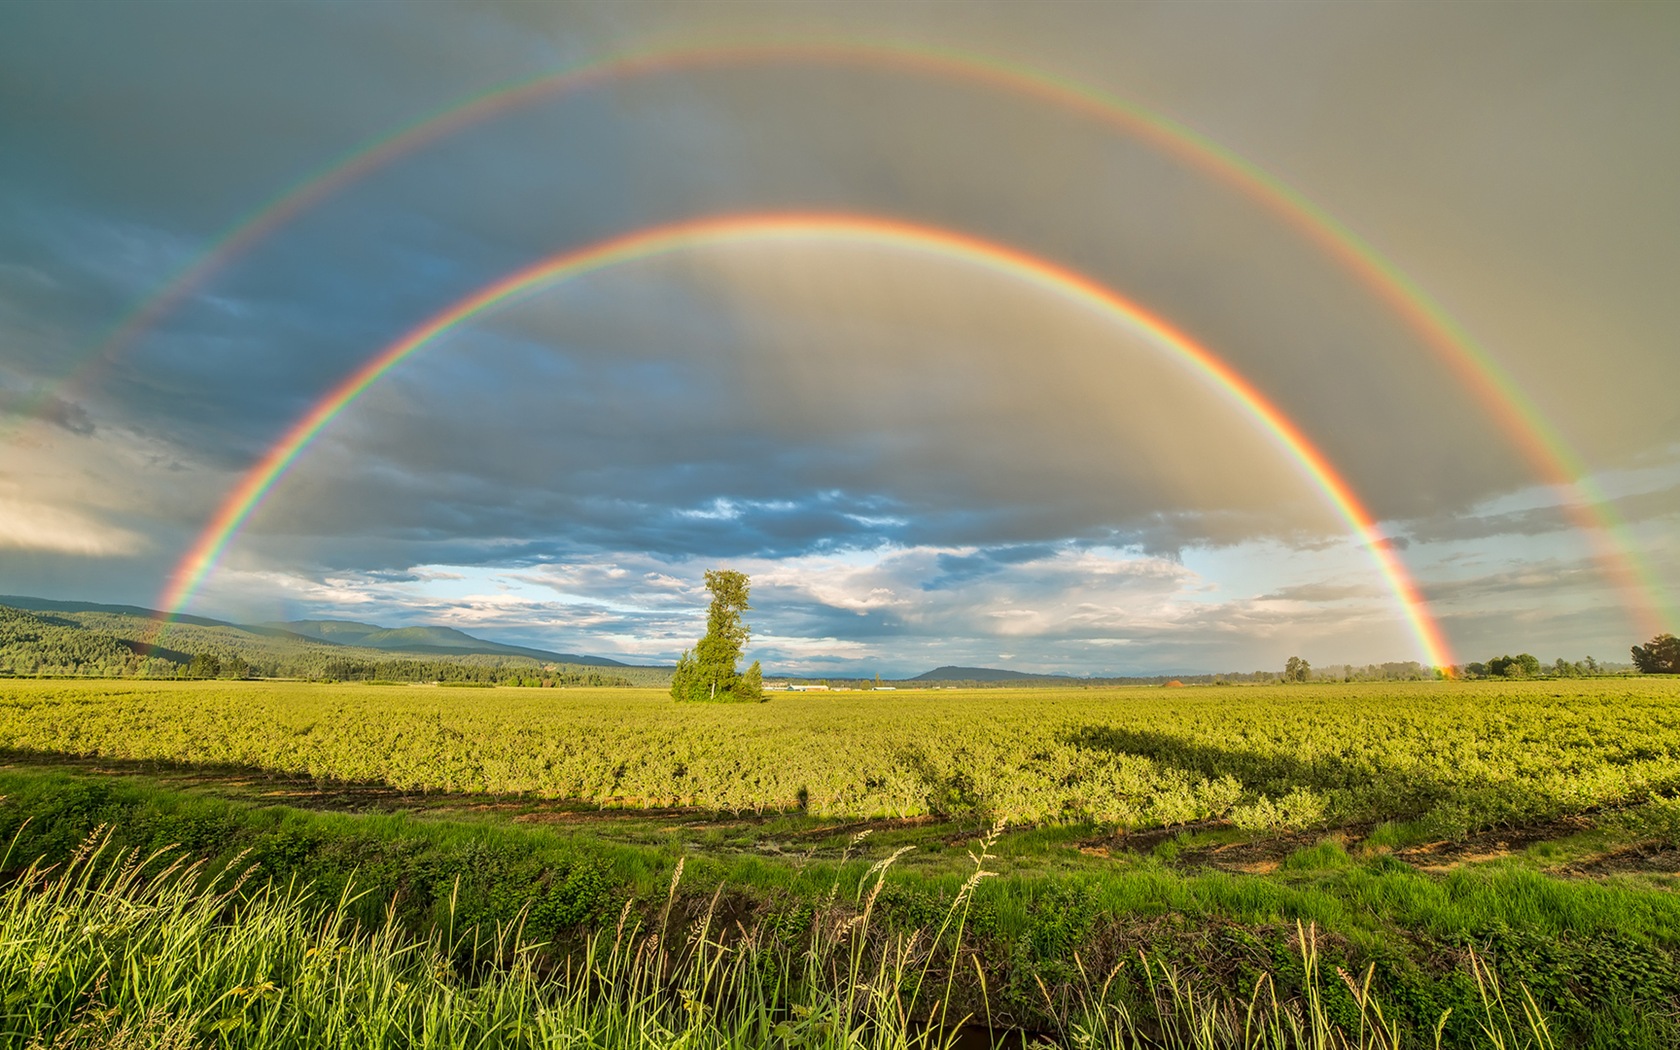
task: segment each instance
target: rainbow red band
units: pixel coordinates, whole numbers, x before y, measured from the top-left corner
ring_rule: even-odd
[[[1375,521],[1321,451],[1268,399],[1233,368],[1172,325],[1084,275],[1019,250],[947,230],[895,220],[851,215],[774,213],[721,216],[652,227],[556,255],[495,281],[447,308],[384,349],[328,393],[245,474],[174,571],[159,606],[173,619],[210,573],[237,532],[327,424],[398,363],[433,340],[488,309],[553,283],[630,261],[707,245],[774,240],[845,240],[912,250],[968,262],[1033,284],[1109,314],[1177,356],[1257,420],[1319,488],[1368,549],[1402,609],[1430,665],[1451,667],[1451,653],[1406,569],[1382,538]]]

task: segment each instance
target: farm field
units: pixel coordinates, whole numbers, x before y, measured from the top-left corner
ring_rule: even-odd
[[[846,920],[871,878],[881,878],[874,948],[936,930],[962,900],[975,977],[955,981],[953,996],[1023,1030],[1059,1028],[1038,985],[1077,1002],[1078,965],[1109,967],[1146,951],[1212,995],[1251,996],[1258,974],[1272,974],[1286,996],[1308,996],[1301,930],[1322,955],[1318,970],[1371,971],[1391,1017],[1421,1046],[1444,1009],[1454,1008],[1443,1045],[1483,1045],[1472,956],[1538,998],[1562,1046],[1669,1046],[1680,996],[1680,681],[1629,678],[1550,682],[776,695],[767,705],[678,705],[656,690],[465,690],[293,683],[10,681],[0,688],[0,832],[15,840],[8,873],[37,857],[62,861],[102,825],[118,847],[175,848],[219,864],[235,859],[328,902],[354,884],[369,893],[352,911],[363,929],[398,920],[404,936],[521,922],[553,951],[575,951],[631,908],[649,922],[671,908],[692,922],[717,906],[745,929],[803,930]],[[1357,1027],[1359,1008],[1333,976],[1320,990],[1338,1022]],[[976,843],[1001,819],[983,862],[991,877],[972,884]]]
[[[1019,825],[1089,823],[1122,832],[1220,822],[1242,830],[1322,829],[1405,820],[1437,838],[1646,802],[1680,793],[1680,680],[1613,678],[1499,683],[1445,682],[1169,689],[911,691],[780,695],[760,706],[679,705],[652,689],[482,690],[296,683],[15,680],[0,686],[0,746],[13,750],[231,766],[418,791],[524,794],[620,807],[688,806],[737,813],[792,812],[846,818],[976,817]]]

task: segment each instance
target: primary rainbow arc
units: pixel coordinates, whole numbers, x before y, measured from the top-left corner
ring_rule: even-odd
[[[1328,459],[1284,413],[1232,367],[1171,324],[1083,274],[1025,252],[950,230],[871,216],[801,213],[752,213],[703,218],[640,230],[550,257],[497,280],[453,304],[379,352],[320,399],[239,481],[176,568],[159,603],[167,622],[178,614],[218,561],[238,531],[327,424],[397,364],[438,337],[491,308],[560,281],[627,262],[691,248],[727,243],[824,239],[869,243],[962,260],[1037,286],[1112,316],[1178,357],[1259,422],[1348,523],[1376,562],[1430,665],[1450,669],[1452,655],[1407,570],[1384,540],[1374,519]]]

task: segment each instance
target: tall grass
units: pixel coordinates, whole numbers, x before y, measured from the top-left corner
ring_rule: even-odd
[[[720,917],[717,894],[703,912],[686,916],[679,905],[680,863],[657,919],[642,922],[627,904],[617,922],[562,959],[525,937],[521,923],[459,931],[451,920],[421,939],[399,928],[393,910],[381,926],[355,922],[349,893],[327,903],[291,885],[258,882],[236,864],[215,873],[168,850],[148,855],[117,849],[104,828],[60,866],[31,865],[0,893],[0,1045],[19,1048],[402,1047],[847,1048],[851,1050],[949,1050],[978,1024],[989,1030],[985,974],[963,941],[968,905],[986,870],[998,828],[981,841],[970,876],[939,927],[889,935],[871,921],[894,854],[876,863],[855,887],[836,886],[791,941],[771,922],[729,924]],[[1305,993],[1283,1000],[1265,975],[1245,1000],[1203,993],[1163,961],[1141,956],[1101,976],[1084,974],[1068,994],[1044,997],[1056,1030],[1043,1037],[1083,1048],[1387,1050],[1441,1045],[1441,1032],[1407,1034],[1385,1018],[1371,976],[1336,975],[1354,994],[1358,1017],[1338,1025],[1325,1006],[1314,930],[1298,930]],[[1473,957],[1483,1008],[1483,1043],[1507,1050],[1552,1050],[1546,1023],[1525,988],[1512,995]],[[1020,1046],[1025,1033],[997,1033],[1002,1042]]]

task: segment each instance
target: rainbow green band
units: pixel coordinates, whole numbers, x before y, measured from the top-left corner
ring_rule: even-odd
[[[1108,314],[1177,356],[1255,418],[1319,488],[1370,551],[1432,667],[1451,667],[1450,652],[1406,569],[1382,538],[1372,517],[1331,464],[1293,422],[1233,368],[1168,323],[1086,276],[1021,251],[950,231],[894,220],[846,215],[776,213],[721,216],[654,227],[556,255],[491,283],[436,315],[381,351],[316,403],[239,482],[175,570],[159,606],[173,619],[215,566],[233,537],[325,426],[397,364],[438,337],[491,308],[563,280],[635,260],[708,245],[785,240],[829,239],[900,248],[965,261],[1044,289]]]

